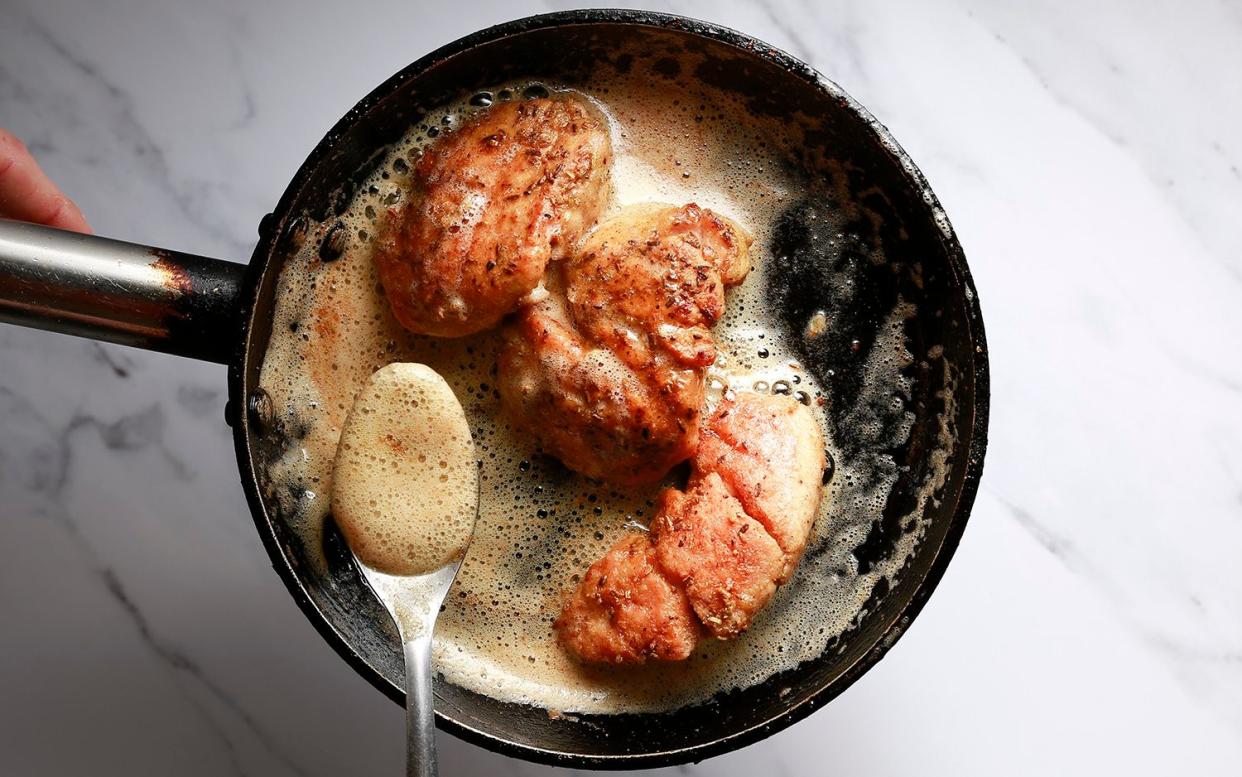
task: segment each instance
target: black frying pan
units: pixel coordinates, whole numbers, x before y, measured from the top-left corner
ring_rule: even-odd
[[[442,683],[437,689],[438,724],[452,733],[499,752],[555,765],[610,768],[656,767],[697,760],[754,742],[802,718],[840,693],[880,659],[907,628],[939,580],[963,532],[982,468],[988,409],[987,355],[979,304],[959,243],[923,176],[881,124],[835,85],[785,53],[731,30],[671,15],[596,9],[552,14],[504,24],[458,40],[408,66],[359,102],[312,151],[272,213],[261,219],[258,244],[248,266],[0,221],[0,320],[224,363],[229,366],[228,423],[233,427],[241,481],[272,563],[311,622],[355,669],[399,703],[403,664],[395,632],[346,557],[338,535],[328,531],[322,548],[305,548],[275,504],[264,499],[263,464],[284,438],[257,383],[271,329],[276,279],[308,220],[330,218],[377,162],[382,148],[433,107],[483,87],[522,76],[573,83],[626,48],[658,57],[689,48],[702,56],[694,72],[667,73],[738,93],[756,114],[798,120],[806,127],[803,150],[791,160],[813,174],[826,157],[850,170],[842,196],[884,217],[881,222],[846,224],[844,240],[821,240],[816,223],[795,207],[785,216],[772,249],[779,265],[767,295],[779,308],[804,361],[844,409],[859,392],[861,359],[872,346],[877,319],[899,299],[917,302],[917,313],[904,324],[909,351],[921,356],[905,370],[914,387],[905,404],[915,419],[906,442],[887,452],[902,469],[882,514],[854,553],[863,568],[893,553],[919,490],[931,473],[930,459],[947,429],[953,444],[947,476],[925,508],[925,534],[894,579],[881,579],[852,628],[831,641],[821,656],[766,681],[671,713],[550,717],[544,710],[500,702]],[[815,310],[827,310],[840,325],[813,341],[803,338],[804,323]],[[848,413],[833,411],[829,431],[849,449]],[[852,279],[849,293],[828,280],[843,273]],[[320,552],[328,555],[327,573],[308,559]],[[955,401],[946,404],[941,390],[953,380]],[[867,230],[867,251],[849,238]]]

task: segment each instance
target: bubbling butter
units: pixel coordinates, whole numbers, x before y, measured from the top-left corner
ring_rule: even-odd
[[[437,372],[422,364],[392,363],[374,372],[356,397],[342,428],[333,470],[332,513],[355,556],[365,565],[387,574],[406,576],[426,574],[461,559],[468,546],[478,510],[478,470],[468,421],[451,388]]]
[[[812,176],[795,163],[800,139],[789,123],[754,116],[743,99],[692,79],[670,79],[653,70],[650,54],[636,51],[632,68],[622,73],[603,64],[594,78],[573,84],[505,82],[430,112],[390,148],[341,213],[310,223],[278,279],[276,313],[259,385],[270,395],[281,426],[296,432],[266,466],[267,498],[278,503],[307,548],[322,548],[327,505],[314,495],[332,488],[332,465],[349,405],[373,372],[391,362],[425,362],[441,374],[461,399],[481,460],[479,526],[435,627],[435,664],[444,681],[507,702],[598,714],[661,711],[699,703],[727,690],[751,686],[831,650],[842,650],[837,640],[863,618],[871,592],[900,577],[906,562],[923,535],[922,503],[941,480],[952,436],[932,455],[941,479],[931,478],[891,556],[860,568],[854,553],[879,520],[900,469],[890,454],[908,439],[913,415],[901,404],[911,398],[910,353],[904,326],[914,307],[907,301],[880,315],[874,324],[875,345],[860,366],[859,392],[846,401],[833,395],[807,365],[772,300],[771,287],[786,258],[772,253],[777,221],[805,197],[820,197],[844,180],[846,172],[831,162]],[[615,155],[612,200],[605,217],[638,202],[696,203],[742,224],[755,237],[750,277],[727,293],[727,309],[715,331],[720,356],[708,373],[708,411],[726,390],[786,393],[808,405],[824,432],[832,466],[810,540],[799,569],[737,641],[705,640],[687,661],[621,669],[575,663],[557,643],[551,623],[585,571],[621,535],[641,529],[652,518],[660,486],[618,490],[572,473],[542,453],[500,411],[495,371],[498,338],[495,330],[464,338],[425,338],[403,330],[391,314],[372,261],[372,240],[387,209],[406,200],[410,172],[421,150],[492,102],[572,89],[606,115]],[[797,323],[797,332],[831,333],[839,323],[822,316]],[[849,416],[850,435],[841,440],[828,416]],[[832,276],[845,289],[853,280],[844,273]],[[326,254],[321,249],[334,236],[340,241]],[[694,72],[693,53],[681,72]],[[661,485],[678,485],[675,472]]]

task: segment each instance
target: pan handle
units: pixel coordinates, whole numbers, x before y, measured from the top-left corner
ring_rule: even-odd
[[[240,336],[242,283],[246,265],[19,222],[0,220],[0,321],[226,364],[230,363]]]

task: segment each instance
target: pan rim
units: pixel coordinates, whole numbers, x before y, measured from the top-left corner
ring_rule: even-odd
[[[731,28],[674,14],[624,9],[592,9],[555,12],[522,18],[479,30],[449,43],[414,61],[368,93],[327,132],[295,174],[273,211],[288,219],[293,202],[341,137],[373,107],[398,87],[444,61],[472,48],[546,28],[609,24],[672,30],[712,40],[767,61],[812,84],[861,119],[879,145],[894,159],[931,211],[951,271],[963,290],[967,342],[974,346],[971,370],[974,388],[973,415],[962,427],[971,434],[959,497],[944,537],[910,598],[884,627],[871,646],[830,682],[812,691],[808,697],[759,723],[703,743],[651,752],[612,755],[575,753],[517,743],[464,723],[436,710],[437,727],[471,743],[505,755],[554,766],[602,769],[656,768],[698,761],[749,745],[799,721],[839,695],[878,662],[908,629],[939,583],[959,543],[976,496],[986,451],[989,408],[988,354],[978,294],[956,234],[922,172],[881,122],[831,80],[788,53]],[[247,405],[246,376],[259,294],[270,267],[267,257],[283,227],[269,214],[260,227],[260,238],[247,269],[241,300],[246,312],[238,345],[229,367],[228,383],[234,442],[243,487],[256,527],[276,571],[313,627],[354,670],[395,702],[404,703],[404,694],[358,654],[312,600],[279,543],[259,488]]]

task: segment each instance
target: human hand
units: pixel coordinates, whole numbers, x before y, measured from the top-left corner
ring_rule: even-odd
[[[46,225],[62,229],[85,233],[92,231],[79,209],[46,175],[21,141],[7,130],[0,128],[0,217]]]

